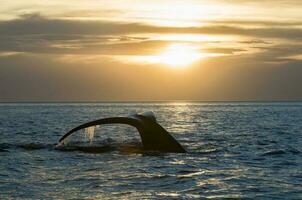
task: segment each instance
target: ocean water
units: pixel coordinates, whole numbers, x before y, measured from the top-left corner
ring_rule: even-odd
[[[4,103],[0,105],[0,199],[225,199],[302,199],[302,103],[297,102],[267,103],[175,103],[86,103],[14,104]],[[92,143],[80,132],[71,140],[72,148],[56,150],[55,146],[61,136],[70,129],[82,123],[104,117],[117,116],[125,116],[135,113],[140,113],[150,111],[155,113],[158,122],[164,127],[187,149],[188,153],[162,153],[129,151],[117,148],[129,145],[133,148],[140,145],[140,137],[134,128],[123,125],[108,125],[97,128]],[[86,151],[77,146],[87,147],[91,145],[98,146],[106,146],[103,151],[97,153]]]

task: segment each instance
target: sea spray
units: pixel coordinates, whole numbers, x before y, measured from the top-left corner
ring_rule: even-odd
[[[86,128],[85,127],[84,135],[85,133],[85,138],[88,138],[90,144],[92,144],[93,139],[95,134],[95,128],[98,128],[99,126],[98,124],[97,126],[93,126]]]
[[[93,126],[86,128],[85,127],[84,134],[86,140],[88,138],[90,144],[92,144],[93,139],[95,134],[95,128],[99,128],[101,126],[98,125],[94,126]],[[71,139],[73,134],[70,135],[57,144],[56,147],[61,147],[68,144],[70,140]]]

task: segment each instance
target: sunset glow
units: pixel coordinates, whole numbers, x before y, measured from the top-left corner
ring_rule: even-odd
[[[302,147],[302,0],[88,0],[0,0],[0,175],[0,199],[214,199],[302,199],[301,185]]]
[[[158,62],[176,67],[186,66],[186,65],[190,64],[200,58],[200,56],[198,52],[191,47],[190,46],[182,45],[175,44],[168,47],[161,55],[157,56]]]
[[[300,0],[253,1],[249,0],[228,1],[224,0],[164,0],[142,1],[126,0],[107,1],[101,0],[77,1],[73,0],[57,1],[40,1],[36,0],[18,1],[3,0],[0,9],[0,77],[0,101],[30,100],[37,101],[43,99],[47,101],[85,100],[173,100],[177,99],[198,100],[277,100],[302,98],[299,85],[302,71],[301,65],[302,5]],[[280,93],[281,85],[286,84],[286,92]]]
[[[153,56],[145,57],[146,62],[162,64],[172,67],[176,68],[185,67],[201,58],[202,54],[200,53],[191,46],[182,44],[173,44],[164,49],[162,53],[158,55]]]

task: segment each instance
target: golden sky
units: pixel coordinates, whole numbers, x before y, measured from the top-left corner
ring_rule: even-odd
[[[264,0],[260,1],[242,0],[207,0],[165,1],[161,0],[143,1],[117,0],[113,1],[91,0],[86,1],[70,0],[59,1],[55,0],[49,1],[36,0],[16,1],[1,0],[0,15],[0,101],[93,101],[194,100],[211,101],[240,100],[302,100],[302,92],[301,88],[302,78],[302,2],[298,0]]]

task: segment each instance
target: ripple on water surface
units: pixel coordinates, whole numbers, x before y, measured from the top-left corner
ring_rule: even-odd
[[[302,160],[301,151],[302,141],[301,137],[302,123],[302,103],[97,103],[93,104],[0,104],[0,199],[46,199],[50,197],[61,199],[103,199],[120,198],[139,199],[143,198],[160,199],[197,199],[204,198],[219,199],[223,198],[240,199],[250,198],[287,199],[302,199],[302,193]],[[56,149],[55,145],[60,137],[69,129],[83,122],[109,116],[126,116],[132,113],[152,111],[156,114],[158,122],[173,134],[189,152],[183,154],[147,152],[140,151],[139,136],[135,129],[122,126],[104,126],[96,130],[95,137],[92,146],[85,147],[75,146],[69,149]],[[94,145],[101,148],[99,152],[92,152]]]

